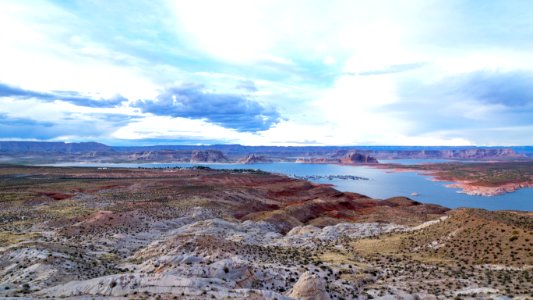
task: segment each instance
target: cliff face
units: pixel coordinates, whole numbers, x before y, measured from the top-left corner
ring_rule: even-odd
[[[127,161],[141,161],[164,162],[185,162],[198,163],[207,162],[211,163],[220,162],[229,162],[222,152],[213,150],[201,151],[198,150],[194,151],[185,151],[163,150],[159,151],[145,151],[132,153],[127,156]]]
[[[480,159],[515,158],[524,157],[524,155],[519,154],[510,148],[474,148],[470,149],[458,149],[436,150],[425,150],[403,151],[373,151],[372,154],[378,158],[387,159],[465,159]]]
[[[366,154],[362,154],[355,151],[339,151],[328,157],[318,157],[300,158],[295,161],[301,163],[324,164],[341,164],[345,165],[362,164],[373,164],[378,163],[377,159],[371,156]]]
[[[195,150],[196,151],[192,151],[190,162],[213,162],[211,163],[220,162],[227,162],[229,161],[224,155],[221,151],[213,150],[209,150],[205,151]]]
[[[173,151],[169,150],[165,151],[145,151],[133,153],[128,155],[127,160],[130,161],[178,161],[183,162],[187,161],[190,157],[190,153],[182,151]]]
[[[260,155],[251,154],[238,160],[238,163],[247,164],[264,163],[268,163],[272,162],[272,160]]]
[[[451,151],[450,155],[455,158],[477,158],[492,157],[496,158],[501,157],[522,157],[513,150],[508,148],[501,148],[499,149],[470,149],[462,151]]]
[[[93,142],[75,143],[49,142],[0,141],[0,161],[18,161],[16,160],[43,162],[136,162],[191,162],[198,163],[217,162],[266,163],[274,161],[313,163],[328,164],[343,164],[376,163],[378,159],[445,159],[468,160],[508,160],[526,158],[527,154],[515,152],[512,148],[454,147],[398,147],[394,146],[342,147],[328,146],[306,147],[282,147],[227,145],[198,146],[190,145],[150,146],[126,147],[115,147]]]
[[[340,159],[341,164],[353,164],[362,163],[369,164],[378,163],[377,159],[369,155],[365,154],[361,154],[354,151],[350,151],[350,152],[346,154],[343,158]]]

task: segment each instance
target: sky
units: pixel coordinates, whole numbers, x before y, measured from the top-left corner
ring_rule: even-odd
[[[96,141],[112,145],[197,144],[290,145],[475,145],[483,146],[533,145],[533,2],[528,0],[470,0],[340,1],[330,0],[122,1],[90,0],[68,1],[0,0],[0,140],[57,141],[73,142]]]

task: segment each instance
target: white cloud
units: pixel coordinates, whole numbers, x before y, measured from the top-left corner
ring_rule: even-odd
[[[329,55],[328,55],[324,58],[323,63],[326,65],[332,65],[336,64],[337,61],[336,60],[333,56]]]
[[[0,4],[0,82],[38,91],[69,90],[99,98],[120,94],[132,100],[153,98],[167,86],[185,83],[204,84],[206,89],[225,94],[246,93],[237,86],[241,81],[252,81],[257,89],[249,96],[263,105],[275,107],[284,120],[268,130],[254,133],[241,133],[200,120],[151,116],[126,107],[103,109],[81,107],[61,102],[42,103],[34,99],[1,99],[0,112],[13,117],[58,122],[73,116],[82,120],[97,120],[94,114],[116,114],[141,118],[104,135],[119,139],[174,138],[215,140],[247,144],[412,144],[445,145],[467,144],[478,141],[493,142],[478,136],[435,126],[431,123],[450,125],[446,118],[452,116],[467,126],[492,119],[501,121],[496,126],[506,126],[499,115],[510,109],[502,104],[488,104],[458,91],[435,98],[416,95],[416,90],[409,91],[412,99],[400,92],[407,86],[436,86],[448,78],[480,71],[502,72],[533,71],[533,56],[527,47],[514,47],[499,39],[491,40],[493,32],[475,31],[492,20],[469,15],[469,6],[460,1],[409,0],[405,2],[379,0],[375,1],[265,0],[254,1],[240,0],[218,1],[199,0],[195,1],[164,1],[162,5],[170,11],[153,19],[176,18],[163,23],[170,28],[143,28],[158,44],[142,35],[114,37],[87,34],[82,26],[99,26],[98,18],[85,17],[85,13],[46,2],[5,2]],[[123,45],[151,46],[149,55],[133,51]],[[414,113],[404,114],[390,108],[409,104]],[[123,40],[122,49],[108,44],[111,37]],[[527,32],[517,26],[510,28],[498,27],[500,31]],[[516,129],[523,138],[529,135],[522,129]],[[113,12],[113,3],[105,2],[106,8]],[[120,22],[129,12],[125,11],[115,22]],[[426,113],[441,119],[427,120]]]
[[[261,22],[265,22],[266,15],[261,12],[266,2],[254,2],[243,0],[230,3],[223,1],[177,1],[173,2],[175,12],[184,31],[198,48],[225,59],[249,60],[258,56],[265,57],[275,42],[276,36],[268,27],[262,26]]]
[[[251,135],[253,134],[239,132],[206,122],[202,120],[193,120],[185,118],[176,118],[165,116],[154,116],[149,114],[139,120],[136,120],[118,129],[110,135],[117,139],[173,139],[221,140],[222,139],[227,142],[241,141],[243,136]]]
[[[418,25],[420,16],[428,15],[432,8],[428,1],[411,1],[410,5],[389,1],[333,1],[329,2],[317,1],[250,1],[242,0],[216,1],[201,0],[197,1],[168,1],[169,6],[174,12],[179,21],[176,31],[195,48],[208,53],[215,57],[235,62],[247,63],[267,59],[286,61],[288,56],[313,57],[321,61],[328,55],[335,56],[337,54],[349,56],[360,49],[364,51],[382,48],[392,50],[389,46],[398,44],[410,37],[409,30]],[[443,3],[440,8],[444,10]]]
[[[157,87],[148,79],[143,77],[135,67],[121,66],[109,61],[109,59],[119,60],[134,59],[124,54],[111,51],[103,46],[88,42],[75,35],[75,27],[61,26],[55,20],[62,20],[63,24],[73,25],[76,21],[75,17],[68,13],[44,2],[36,2],[29,7],[21,3],[2,4],[0,11],[0,55],[0,82],[40,91],[61,90],[76,91],[82,93],[98,94],[107,97],[118,94],[133,98],[144,97],[153,97]]]

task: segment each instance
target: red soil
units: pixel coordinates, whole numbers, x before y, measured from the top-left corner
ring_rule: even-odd
[[[36,195],[41,196],[46,196],[51,198],[55,200],[62,200],[70,198],[74,196],[75,195],[56,192],[40,192]]]

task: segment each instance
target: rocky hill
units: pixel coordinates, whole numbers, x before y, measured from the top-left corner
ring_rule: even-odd
[[[87,298],[238,299],[313,299],[428,298],[485,297],[509,296],[527,298],[533,288],[531,259],[532,215],[518,212],[494,212],[464,209],[450,211],[437,205],[424,204],[402,197],[380,200],[353,193],[344,193],[327,186],[258,171],[193,169],[104,169],[1,166],[0,174],[0,297],[55,298],[83,299]]]
[[[382,235],[371,239],[367,238],[359,239],[351,244],[356,254],[364,257],[384,273],[382,285],[399,287],[409,294],[423,290],[431,294],[442,295],[447,297],[494,299],[501,295],[512,297],[518,295],[520,299],[532,298],[533,282],[533,214],[529,212],[493,212],[477,209],[459,209],[451,211],[444,217],[409,229],[400,233]]]
[[[160,150],[158,150],[160,151],[152,151],[136,152],[128,155],[126,159],[122,159],[125,161],[150,162],[174,162],[199,163],[205,162],[209,163],[224,162],[228,162],[228,159],[219,151],[210,150],[206,151],[198,151],[200,150],[191,151]]]
[[[355,151],[338,151],[325,157],[306,157],[297,159],[296,162],[300,163],[323,164],[341,164],[345,165],[364,164],[377,164],[378,160],[370,155],[366,154],[359,153]]]
[[[238,163],[246,164],[265,163],[269,163],[273,162],[272,160],[267,158],[264,156],[257,155],[253,154],[251,154],[238,160]]]
[[[350,151],[347,153],[341,158],[340,159],[340,163],[343,164],[353,164],[362,163],[369,164],[378,163],[378,160],[370,155],[358,153],[354,151]]]
[[[413,251],[424,255],[449,259],[457,259],[469,264],[484,264],[514,266],[533,265],[533,223],[532,214],[512,212],[492,212],[476,209],[459,209],[449,213],[447,218],[438,226],[431,226],[415,232],[402,239],[401,249],[408,252]]]
[[[194,150],[191,154],[190,162],[195,163],[199,162],[220,163],[225,162],[229,162],[228,158],[224,156],[224,155],[221,151],[213,150],[199,151],[201,150]]]

